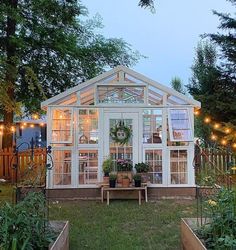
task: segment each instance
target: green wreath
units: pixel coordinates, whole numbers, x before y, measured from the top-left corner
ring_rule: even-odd
[[[130,127],[127,126],[123,123],[125,122],[120,122],[110,129],[110,135],[115,142],[120,144],[123,145],[128,143],[130,138],[132,134]]]

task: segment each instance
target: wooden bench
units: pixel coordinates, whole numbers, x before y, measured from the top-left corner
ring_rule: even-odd
[[[138,191],[138,195],[139,205],[141,205],[141,193],[144,189],[144,194],[145,202],[148,202],[147,191],[147,185],[139,187],[137,187],[131,186],[126,188],[122,187],[120,187],[110,188],[109,186],[105,185],[101,185],[101,201],[103,204],[104,198],[104,192],[106,192],[107,196],[107,205],[109,205],[110,201],[110,192],[121,191]]]

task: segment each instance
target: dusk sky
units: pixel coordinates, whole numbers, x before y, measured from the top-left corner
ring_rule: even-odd
[[[81,2],[88,8],[90,18],[98,12],[103,19],[104,29],[99,32],[108,37],[122,38],[147,58],[140,61],[133,69],[163,84],[168,85],[173,77],[177,76],[182,79],[184,84],[187,84],[191,74],[190,68],[193,62],[194,54],[194,50],[200,40],[200,34],[216,32],[219,24],[219,19],[211,13],[213,9],[220,12],[231,13],[232,5],[225,0],[155,0],[156,13],[152,14],[148,9],[143,9],[138,6],[138,0],[121,0],[117,1],[99,0],[85,0]]]

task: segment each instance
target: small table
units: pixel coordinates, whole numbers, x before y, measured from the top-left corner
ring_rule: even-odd
[[[120,187],[110,188],[110,187],[105,185],[104,187],[102,184],[101,189],[101,201],[103,204],[104,198],[104,191],[107,192],[107,205],[109,205],[110,201],[110,192],[115,191],[138,191],[139,196],[138,197],[139,201],[139,205],[141,205],[141,194],[142,190],[144,190],[145,198],[145,202],[148,202],[147,193],[147,185],[139,187],[132,187],[132,186],[125,188],[127,187]]]

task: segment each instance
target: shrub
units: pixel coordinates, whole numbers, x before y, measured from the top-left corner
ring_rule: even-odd
[[[145,173],[149,171],[149,165],[143,162],[135,164],[135,168],[137,173]]]
[[[134,180],[137,181],[141,181],[141,175],[137,174],[136,173],[133,177]]]
[[[48,249],[48,245],[55,239],[55,234],[50,228],[45,218],[46,210],[45,201],[44,197],[42,193],[35,193],[31,192],[26,196],[24,200],[20,202],[15,205],[11,205],[7,203],[2,207],[0,209],[0,249],[19,249],[23,250],[25,249],[29,250],[38,249]]]
[[[113,159],[109,158],[105,160],[104,161],[102,167],[103,167],[103,171],[105,176],[108,176],[112,169],[112,160]]]

